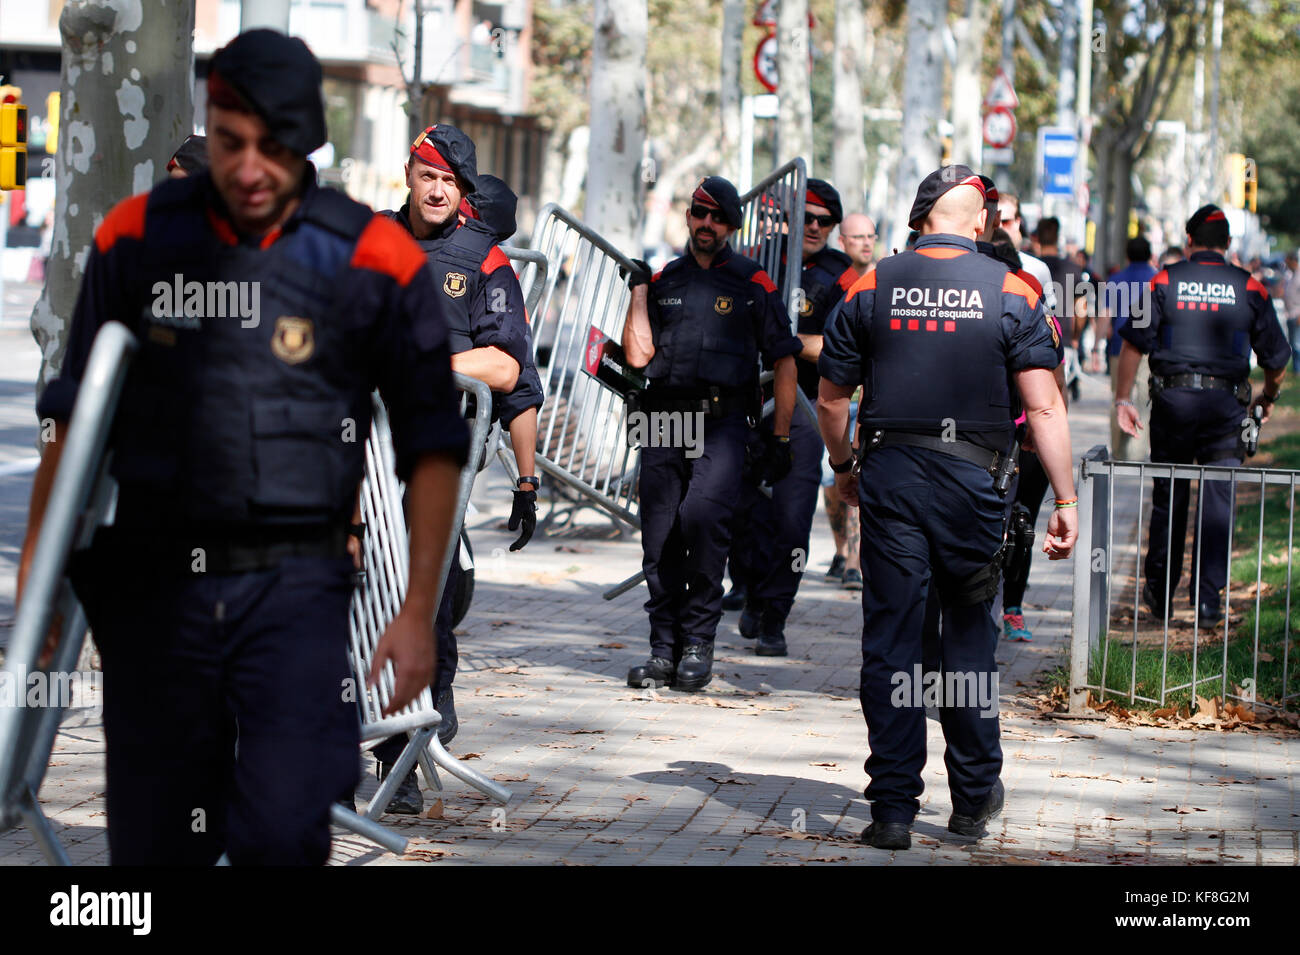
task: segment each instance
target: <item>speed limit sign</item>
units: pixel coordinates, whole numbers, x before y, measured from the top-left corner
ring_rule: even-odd
[[[983,124],[983,139],[985,144],[992,148],[999,149],[1009,146],[1015,138],[1016,130],[1016,124],[1013,112],[1009,108],[1002,106],[994,106],[984,115]]]
[[[755,51],[753,64],[756,77],[769,93],[775,93],[778,87],[777,64],[777,39],[774,33],[769,33],[758,44]]]

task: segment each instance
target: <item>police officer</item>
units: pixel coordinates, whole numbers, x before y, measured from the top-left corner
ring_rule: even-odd
[[[179,146],[167,163],[166,170],[170,178],[183,178],[205,170],[208,166],[206,137],[201,135],[190,135]]]
[[[1186,223],[1188,258],[1159,271],[1152,280],[1149,320],[1135,317],[1123,326],[1115,407],[1119,428],[1134,437],[1142,425],[1130,396],[1141,355],[1149,354],[1152,376],[1151,461],[1158,463],[1240,466],[1244,458],[1243,435],[1249,417],[1257,407],[1266,421],[1279,392],[1291,354],[1268,291],[1245,270],[1225,263],[1224,254],[1231,240],[1225,212],[1208,204],[1197,210]],[[1170,479],[1155,478],[1142,599],[1153,613],[1164,618],[1181,577],[1189,489],[1187,480],[1177,481],[1171,494]],[[1188,597],[1204,625],[1220,617],[1220,591],[1227,581],[1231,488],[1229,481],[1209,480],[1201,482],[1201,523],[1196,529]],[[1251,400],[1247,342],[1265,371],[1263,390]]]
[[[863,577],[863,657],[860,692],[871,752],[866,764],[873,821],[861,838],[875,848],[908,849],[911,823],[919,807],[925,751],[924,686],[946,681],[984,695],[987,706],[951,693],[938,695],[953,808],[949,830],[974,837],[1002,807],[994,652],[998,640],[990,613],[999,574],[1004,505],[993,479],[1011,440],[1016,389],[1024,403],[1035,441],[1059,499],[1044,549],[1054,558],[1069,556],[1076,534],[1068,429],[1052,370],[1058,358],[1038,296],[999,263],[976,253],[975,239],[985,227],[984,184],[963,165],[932,172],[920,185],[908,224],[922,231],[914,250],[883,259],[851,289],[843,307],[826,326],[820,363],[819,421],[841,492],[861,509]],[[942,615],[941,663],[945,676],[922,674],[922,631],[930,588],[937,588]],[[847,431],[849,396],[861,384],[862,470],[855,478]]]
[[[795,465],[789,474],[772,483],[770,498],[759,492],[756,479],[747,482],[736,524],[731,557],[733,579],[738,575],[746,581],[747,601],[738,626],[742,636],[756,639],[755,652],[765,656],[787,656],[784,628],[802,578],[821,479],[822,442],[814,422],[804,413],[796,410],[789,430]],[[800,289],[794,298],[798,305],[797,334],[801,347],[796,364],[798,384],[811,403],[816,401],[819,378],[817,365],[826,318],[858,277],[846,253],[827,247],[828,238],[842,219],[842,205],[836,189],[821,179],[807,181]],[[766,438],[772,425],[766,420],[760,424],[757,439]],[[786,275],[783,269],[778,280],[778,291]]]
[[[403,227],[425,253],[437,293],[438,309],[448,321],[453,370],[484,381],[494,392],[494,408],[503,408],[514,418],[540,406],[540,382],[534,367],[530,377],[521,377],[521,370],[533,366],[522,293],[517,277],[497,243],[497,231],[479,219],[461,216],[462,204],[479,189],[475,144],[455,126],[438,124],[425,129],[412,144],[404,171],[410,194],[401,209],[380,213]],[[462,572],[458,559],[452,559],[436,623],[439,659],[434,698],[440,715],[439,738],[445,746],[454,738],[459,726],[452,686],[458,666],[458,647],[452,624],[454,597]],[[515,447],[520,473],[510,523],[525,526],[512,551],[524,546],[535,528],[536,492],[540,482],[532,466],[536,437],[535,424],[530,442],[523,438]],[[424,805],[414,767],[396,791],[386,811],[398,814],[418,814]],[[382,742],[374,748],[380,780],[386,778],[408,740],[405,733]]]
[[[206,120],[210,171],[161,184],[112,208],[96,232],[72,324],[65,364],[38,401],[38,414],[60,423],[35,477],[23,569],[31,555],[61,452],[62,438],[96,332],[109,319],[124,321],[139,338],[109,443],[119,494],[113,526],[99,530],[88,559],[72,575],[103,657],[109,842],[114,863],[213,864],[224,851],[232,863],[321,864],[328,858],[330,805],[349,796],[357,783],[359,727],[347,653],[351,563],[344,550],[348,521],[362,471],[371,392],[377,385],[391,408],[397,469],[411,491],[410,585],[404,604],[377,645],[374,675],[390,660],[398,677],[388,713],[405,706],[433,676],[433,603],[467,439],[452,387],[446,331],[420,251],[398,228],[338,192],[318,189],[305,156],[326,140],[320,66],[305,44],[268,29],[237,36],[211,59]],[[232,289],[255,308],[231,314],[207,303]],[[231,713],[239,726],[237,756],[226,732]]]
[[[756,399],[759,355],[775,369],[775,408],[772,434],[765,441],[764,466],[769,474],[789,471],[791,418],[796,386],[795,358],[802,345],[790,331],[776,287],[757,263],[733,251],[727,242],[741,222],[740,200],[733,184],[721,177],[709,176],[694,191],[686,217],[690,238],[686,253],[651,278],[645,270],[630,277],[632,295],[622,341],[630,366],[644,369],[648,382],[640,411],[703,422],[702,447],[645,446],[641,452],[640,493],[644,569],[650,597],[645,606],[650,618],[651,659],[629,670],[628,683],[633,687],[671,685],[682,690],[701,690],[711,679],[714,636],[721,615],[722,575],[731,535],[731,519],[739,495],[748,421]]]

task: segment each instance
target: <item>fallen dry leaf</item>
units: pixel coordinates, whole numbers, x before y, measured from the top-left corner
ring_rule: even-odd
[[[624,649],[626,645],[616,642],[610,642],[604,643],[597,645],[601,648],[608,649]]]
[[[1080,772],[1058,770],[1054,770],[1049,774],[1055,778],[1068,778],[1091,779],[1116,782],[1123,782],[1123,780],[1114,777],[1108,774],[1092,774]]]
[[[755,785],[752,781],[742,776],[732,774],[725,776],[712,776],[706,777],[711,781],[720,784],[747,785]]]
[[[1179,806],[1163,808],[1162,811],[1171,812],[1178,814],[1190,814],[1194,812],[1204,812],[1208,810],[1197,807],[1193,807],[1184,805]]]
[[[436,799],[424,813],[423,817],[427,819],[440,819],[444,818],[444,805],[442,799]]]
[[[464,761],[482,758],[483,754],[478,752],[471,752],[467,753],[461,754],[457,757],[460,761]]]
[[[511,775],[499,774],[494,777],[497,781],[504,782],[522,782],[529,779],[529,774],[525,773],[521,775]]]

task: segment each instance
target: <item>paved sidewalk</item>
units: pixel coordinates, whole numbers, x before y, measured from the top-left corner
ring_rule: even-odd
[[[866,731],[857,700],[860,612],[859,598],[820,579],[833,550],[824,517],[815,522],[810,568],[787,630],[789,659],[756,658],[728,613],[719,632],[715,682],[700,695],[632,690],[624,686],[627,667],[647,655],[643,586],[607,603],[600,592],[640,569],[639,542],[616,539],[609,522],[588,511],[579,532],[534,540],[524,552],[507,553],[508,484],[495,468],[476,492],[480,513],[469,520],[479,562],[473,607],[460,632],[461,662],[456,701],[462,729],[451,750],[512,788],[516,796],[504,809],[448,777],[442,819],[388,819],[412,839],[412,853],[400,861],[354,836],[338,835],[333,859],[349,864],[441,861],[507,863],[772,863],[841,862],[902,865],[945,863],[1297,864],[1300,801],[1293,781],[1300,759],[1297,739],[1254,732],[1202,733],[1034,719],[1034,707],[1018,697],[1043,669],[1065,664],[1073,563],[1035,559],[1025,608],[1033,644],[1002,644],[999,651],[1006,811],[977,844],[946,833],[949,803],[938,723],[930,721],[926,789],[911,851],[894,853],[862,847],[854,840],[870,818],[863,799]],[[102,733],[97,719],[74,712],[64,726],[41,796],[76,862],[105,863]],[[1083,400],[1071,412],[1076,457],[1106,439],[1109,392],[1104,380],[1086,384]],[[19,865],[40,859],[26,831],[0,835],[0,862]],[[372,771],[362,793],[374,791]]]

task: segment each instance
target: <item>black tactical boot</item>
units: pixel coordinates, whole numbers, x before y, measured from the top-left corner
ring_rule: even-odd
[[[734,583],[732,588],[722,599],[722,609],[729,612],[743,609],[746,603],[747,597],[747,589],[742,585]]]
[[[652,656],[643,664],[632,667],[628,672],[627,682],[628,686],[639,689],[672,686],[675,680],[676,668],[672,660],[657,656]]]
[[[778,620],[772,613],[764,613],[762,617],[755,646],[756,655],[767,656],[788,656],[787,647],[784,635],[784,620]]]
[[[986,822],[999,814],[1003,809],[1005,794],[1004,786],[998,779],[985,800],[973,817],[953,812],[948,823],[948,830],[959,835],[979,838],[986,834]]]
[[[690,645],[685,649],[677,669],[675,688],[684,691],[695,691],[704,688],[712,679],[713,646],[711,642],[698,642]]]
[[[875,848],[890,850],[909,850],[911,843],[909,824],[898,822],[887,822],[883,823],[873,821],[861,834],[858,841]]]
[[[398,785],[385,811],[390,814],[417,815],[423,810],[423,798],[419,786],[415,768],[411,768],[405,780]],[[389,776],[393,764],[378,762],[378,776],[381,783]]]
[[[747,639],[753,639],[759,635],[763,611],[762,602],[755,599],[747,602],[741,615],[738,626],[740,635]]]
[[[438,697],[436,703],[436,708],[442,719],[437,730],[438,739],[445,748],[456,735],[458,730],[458,720],[455,708],[453,688],[448,686]]]

